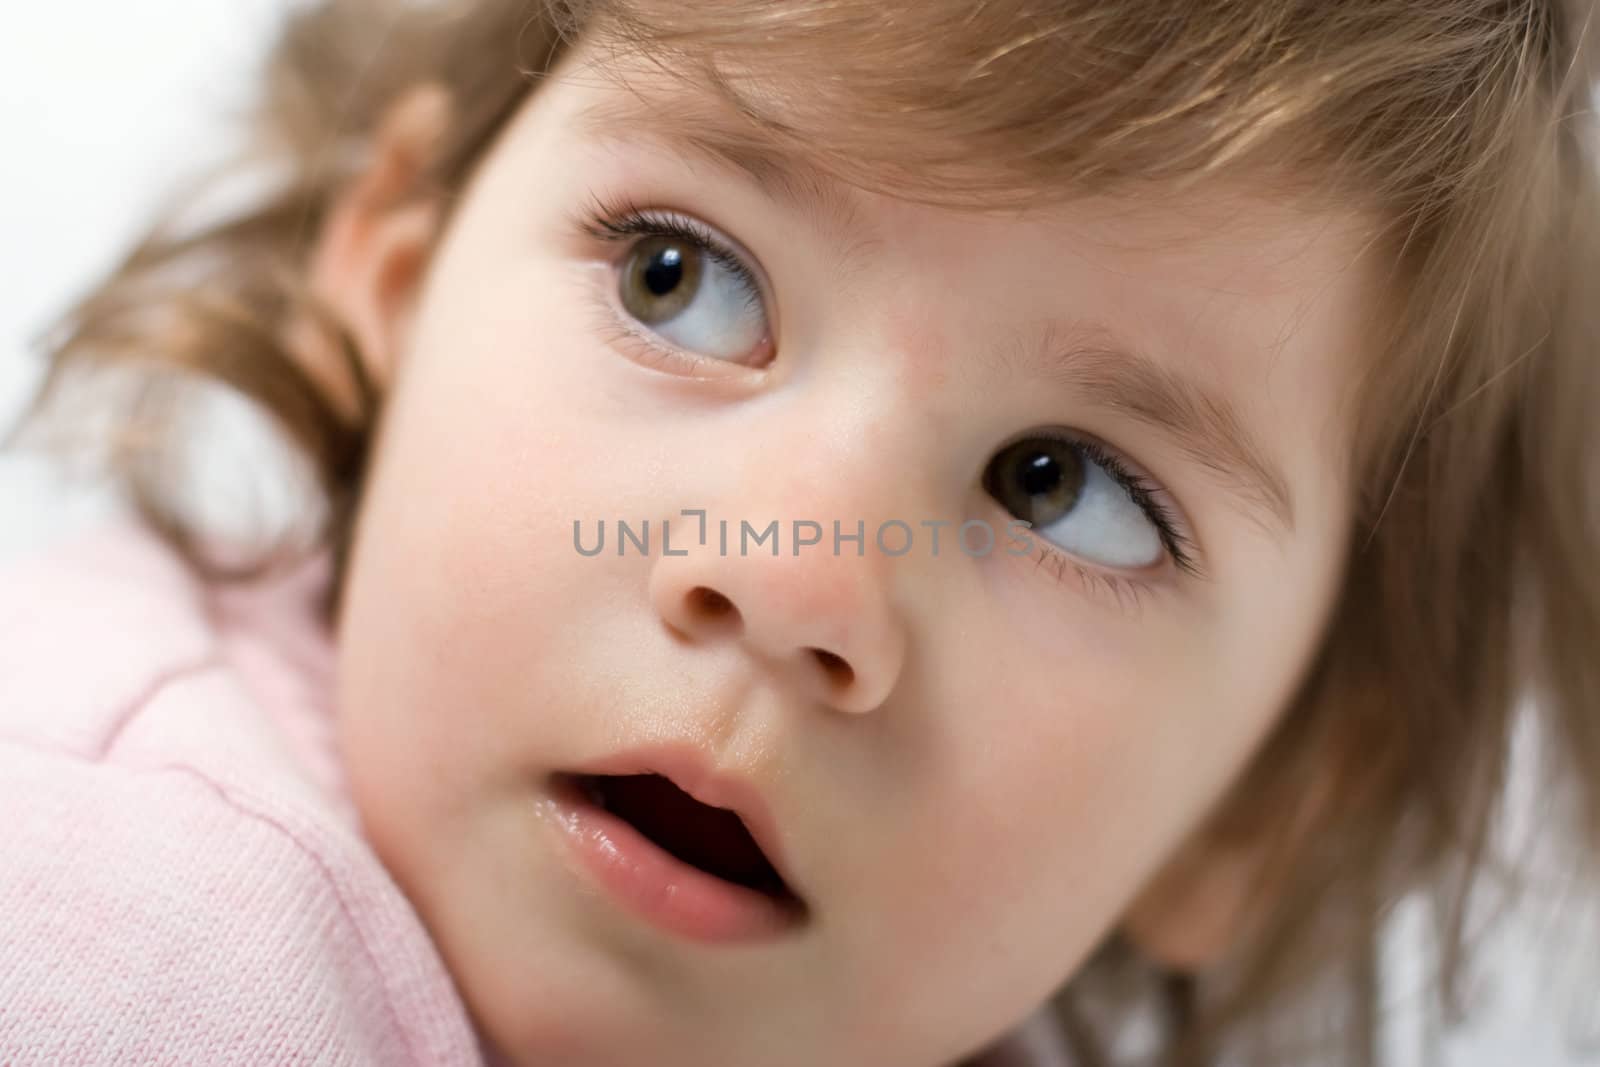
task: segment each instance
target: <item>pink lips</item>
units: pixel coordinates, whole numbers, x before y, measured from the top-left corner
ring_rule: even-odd
[[[736,812],[783,882],[797,892],[766,802],[750,784],[714,772],[693,748],[677,744],[627,751],[574,769],[571,774],[557,775],[554,792],[560,812],[557,821],[572,852],[588,872],[635,911],[665,930],[695,940],[711,942],[742,941],[775,936],[794,927],[803,916],[804,906],[797,900],[783,900],[729,882],[680,860],[645,837],[628,822],[591,801],[577,781],[577,776],[659,774],[702,803]]]

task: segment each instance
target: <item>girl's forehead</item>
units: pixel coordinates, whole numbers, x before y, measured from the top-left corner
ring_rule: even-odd
[[[985,4],[848,2],[820,7],[780,2],[700,8],[636,0],[619,6],[626,18],[599,17],[578,36],[573,50],[588,66],[587,74],[630,85],[656,106],[655,123],[690,134],[718,112],[735,114],[755,134],[849,183],[925,202],[984,209],[1046,204],[1151,186],[1170,189],[1244,174],[1272,184],[1282,196],[1358,201],[1373,185],[1334,161],[1346,158],[1328,138],[1329,122],[1350,123],[1316,62],[1270,35],[1245,10],[1198,13],[1189,32],[1174,35],[1169,13],[1130,9],[1124,0],[1045,5],[1006,0]],[[1205,75],[1186,79],[1160,76],[1176,64]],[[1329,40],[1329,48],[1356,44]]]
[[[1126,174],[1120,182],[1081,180],[1071,168],[1041,169],[1028,163],[1036,148],[1021,131],[1002,152],[954,119],[959,103],[950,104],[951,124],[909,126],[898,116],[877,112],[841,85],[824,98],[807,91],[808,83],[753,76],[735,58],[643,51],[597,36],[580,40],[554,73],[588,90],[571,103],[564,118],[576,140],[595,146],[650,143],[678,156],[740,171],[769,195],[849,233],[860,221],[850,190],[977,215],[1105,220],[1085,237],[1179,248],[1219,235],[1236,244],[1280,239],[1286,231],[1331,225],[1375,233],[1381,218],[1375,207],[1282,162],[1227,168],[1190,180]],[[1004,126],[1006,116],[996,113],[989,122]],[[861,151],[863,140],[875,144],[874,152]]]

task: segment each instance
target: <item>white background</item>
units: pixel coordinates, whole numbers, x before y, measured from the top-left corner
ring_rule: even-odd
[[[8,422],[37,374],[38,359],[28,351],[35,336],[134,237],[177,180],[225,153],[231,141],[230,115],[244,103],[250,77],[286,0],[81,0],[75,3],[10,5],[0,37],[0,353],[0,423]],[[1535,946],[1548,940],[1528,921],[1502,931],[1476,996],[1471,1025],[1444,1045],[1446,1067],[1551,1067],[1600,1063],[1596,991],[1534,968]],[[63,532],[93,521],[107,506],[92,490],[66,494],[42,463],[24,457],[0,456],[0,563],[34,549]],[[1397,1064],[1423,1064],[1416,1052],[1424,1029],[1411,1009],[1421,959],[1414,912],[1402,908],[1388,954],[1396,986],[1388,1044]],[[1588,1024],[1588,1054],[1581,1058],[1562,1037],[1562,1020]],[[1521,836],[1543,824],[1533,807],[1513,821]]]

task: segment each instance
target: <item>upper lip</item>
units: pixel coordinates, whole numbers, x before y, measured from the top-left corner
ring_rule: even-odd
[[[747,780],[716,769],[694,748],[681,744],[669,744],[626,750],[576,768],[574,774],[615,776],[653,774],[667,778],[677,787],[703,804],[732,811],[737,815],[789,890],[799,896],[799,889],[781,842],[776,823],[764,798],[756,787]]]

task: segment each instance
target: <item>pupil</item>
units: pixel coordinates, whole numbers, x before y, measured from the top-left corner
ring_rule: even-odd
[[[983,475],[984,488],[1013,515],[1038,527],[1055,523],[1074,510],[1086,485],[1085,461],[1074,446],[1054,439],[1037,437],[1013,444],[996,454]]]
[[[682,282],[684,272],[682,251],[674,246],[662,250],[651,260],[644,272],[644,283],[651,293],[657,296],[667,295]]]
[[[1021,465],[1018,476],[1018,483],[1023,492],[1029,495],[1041,495],[1051,493],[1059,487],[1063,479],[1063,474],[1059,465],[1054,457],[1044,452],[1035,452],[1027,457]]]

